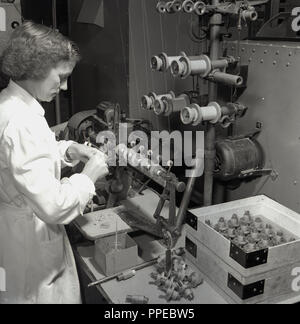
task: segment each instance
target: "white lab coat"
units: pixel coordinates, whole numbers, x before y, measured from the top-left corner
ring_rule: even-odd
[[[63,225],[68,224],[83,212],[85,206],[95,192],[94,184],[87,176],[80,174],[61,180],[61,167],[67,164],[64,158],[66,150],[72,142],[57,142],[44,117],[44,111],[40,104],[27,92],[11,80],[9,86],[0,93],[0,267],[6,271],[6,292],[0,292],[0,303],[35,303],[39,304],[66,303],[81,303],[78,277],[72,250]]]

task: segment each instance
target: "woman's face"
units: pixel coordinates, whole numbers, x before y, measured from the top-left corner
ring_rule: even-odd
[[[51,69],[48,75],[44,80],[40,81],[36,81],[35,94],[35,98],[42,102],[51,102],[61,90],[67,90],[68,86],[67,82],[68,78],[71,74],[75,66],[75,63],[67,62],[60,62],[56,67]]]

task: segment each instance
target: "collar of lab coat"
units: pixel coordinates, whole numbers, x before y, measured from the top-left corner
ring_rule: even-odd
[[[7,90],[8,91],[14,96],[16,96],[26,103],[30,108],[34,112],[39,115],[43,117],[45,115],[45,111],[38,101],[30,94],[24,89],[12,80],[10,80]]]

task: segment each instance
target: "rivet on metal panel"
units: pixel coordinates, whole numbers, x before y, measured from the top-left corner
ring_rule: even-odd
[[[258,129],[262,129],[263,125],[263,123],[258,121],[256,124],[256,128]]]
[[[266,50],[264,50],[264,54],[267,54],[269,52]]]
[[[278,49],[276,52],[276,55],[279,55],[280,53],[280,51]]]
[[[260,63],[264,63],[264,60],[262,59],[261,58]]]
[[[251,62],[252,60],[252,58],[249,58],[248,61]]]
[[[243,49],[240,51],[245,52],[245,48],[241,48]]]
[[[289,52],[289,56],[292,56],[292,52]]]
[[[253,48],[252,51],[254,54],[256,51],[256,49]]]
[[[276,65],[277,63],[277,61],[273,61],[273,65]]]
[[[286,65],[288,67],[292,64],[288,62]]]

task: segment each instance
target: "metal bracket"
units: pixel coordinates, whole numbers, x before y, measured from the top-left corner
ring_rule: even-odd
[[[187,211],[186,214],[186,221],[185,219],[186,224],[193,228],[196,232],[198,229],[198,221],[197,217],[193,214],[191,212]]]
[[[197,245],[190,240],[191,239],[186,238],[185,244],[185,248],[188,253],[192,255],[196,260],[197,257]]]
[[[228,276],[228,288],[230,288],[240,299],[245,300],[246,300],[250,298],[264,294],[265,280],[262,280],[248,285],[244,285],[239,282],[236,278],[229,273]]]
[[[231,243],[230,250],[230,257],[238,263],[243,267],[247,269],[255,267],[261,265],[266,264],[268,260],[268,249],[265,249],[249,253],[247,253],[233,243]]]

